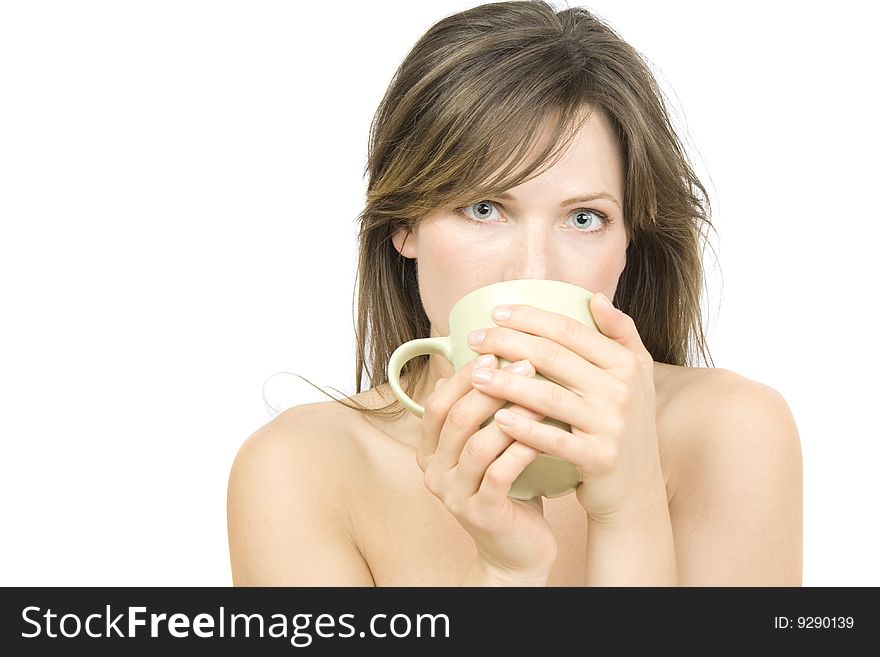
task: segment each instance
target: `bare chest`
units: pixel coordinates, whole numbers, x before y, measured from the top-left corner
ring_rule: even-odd
[[[375,470],[354,507],[354,519],[358,543],[377,586],[457,586],[477,555],[473,540],[441,502],[425,488],[422,473],[417,465],[414,450],[402,447],[396,451],[390,448],[383,456],[382,467]],[[586,517],[573,493],[562,497],[544,501],[545,516],[556,534],[559,554],[547,585],[553,586],[582,586],[584,579],[584,560],[587,532]]]

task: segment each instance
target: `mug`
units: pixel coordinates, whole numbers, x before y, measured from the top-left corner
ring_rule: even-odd
[[[589,304],[593,293],[581,287],[561,281],[538,279],[519,279],[494,283],[471,291],[456,302],[449,314],[449,335],[445,337],[418,338],[402,344],[391,355],[387,369],[387,377],[392,391],[407,409],[419,417],[423,417],[425,409],[406,394],[400,386],[400,372],[406,362],[419,355],[436,354],[448,360],[457,372],[480,354],[471,350],[466,339],[473,330],[495,326],[490,314],[494,307],[506,304],[524,304],[567,316],[598,330],[589,309]],[[513,499],[528,500],[539,495],[550,498],[562,496],[574,490],[581,481],[577,467],[561,458],[541,452],[513,481],[509,494]],[[540,421],[570,432],[571,425],[546,416]],[[506,367],[511,361],[498,357],[500,367]],[[480,425],[481,430],[495,419],[490,417]],[[548,380],[535,370],[534,380]],[[514,404],[507,402],[502,408],[508,408]]]

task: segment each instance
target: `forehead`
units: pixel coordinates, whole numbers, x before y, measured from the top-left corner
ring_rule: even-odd
[[[609,183],[615,181],[619,172],[622,181],[622,155],[615,134],[609,121],[604,113],[597,110],[592,113],[587,121],[578,129],[571,144],[557,164],[562,167],[588,171]]]
[[[583,192],[606,191],[620,198],[623,194],[624,172],[623,154],[610,121],[601,109],[591,109],[589,115],[581,114],[585,120],[575,132],[568,146],[551,166],[543,165],[540,173],[517,187],[535,186],[549,184],[564,188],[574,195]],[[526,158],[526,162],[531,162],[548,146],[553,134],[553,125],[548,118],[543,125],[539,139]]]

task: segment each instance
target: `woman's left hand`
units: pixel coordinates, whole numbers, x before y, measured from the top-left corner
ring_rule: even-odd
[[[502,368],[486,370],[492,377],[488,383],[473,382],[476,388],[486,393],[571,425],[571,433],[516,413],[506,413],[514,422],[508,427],[499,421],[505,411],[496,412],[495,421],[510,437],[544,452],[572,462],[580,470],[582,481],[576,490],[577,499],[592,521],[613,524],[631,522],[667,500],[659,456],[652,357],[643,344],[632,318],[615,307],[599,292],[591,298],[590,309],[599,331],[566,316],[527,305],[506,306],[512,311],[508,319],[492,316],[498,326],[487,329],[483,343],[469,345],[476,353],[492,353],[511,362],[527,358],[547,381],[514,374]]]

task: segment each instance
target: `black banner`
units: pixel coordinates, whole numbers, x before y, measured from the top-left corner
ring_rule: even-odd
[[[192,654],[196,650],[230,647],[246,650],[248,654],[350,654],[366,650],[370,654],[446,654],[449,649],[477,648],[540,655],[557,650],[587,652],[599,646],[625,650],[792,647],[801,646],[838,648],[872,645],[878,618],[875,588],[384,588],[7,588],[2,590],[0,647],[5,655],[54,654],[81,649],[88,655],[124,654],[131,649],[161,650],[163,654]]]

